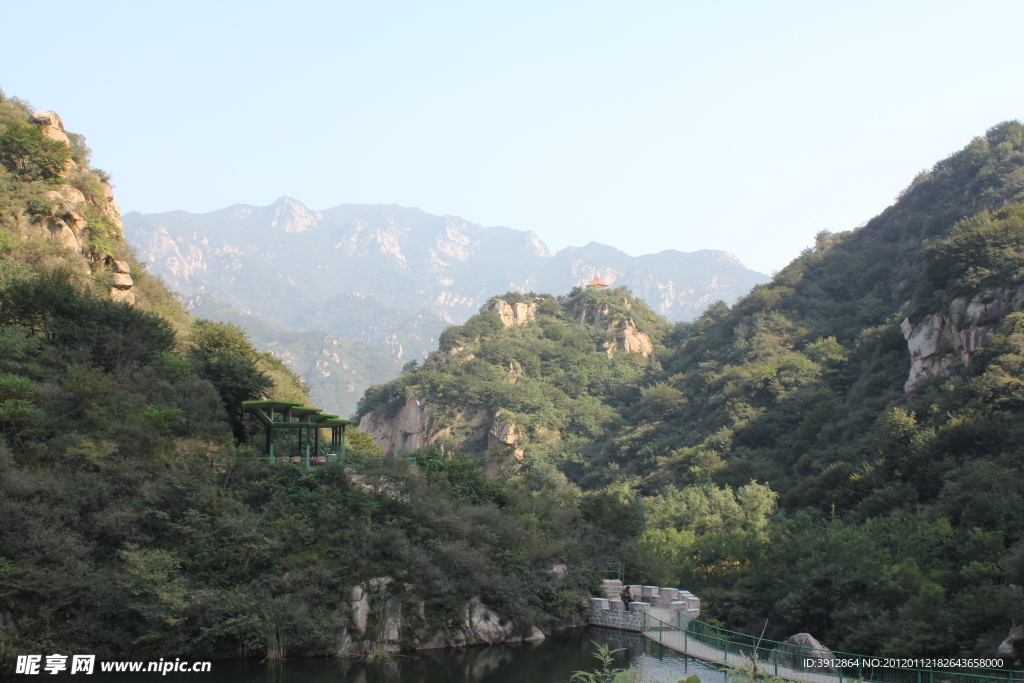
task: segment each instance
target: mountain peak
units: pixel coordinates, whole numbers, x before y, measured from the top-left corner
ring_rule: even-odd
[[[316,227],[322,219],[321,213],[310,209],[297,200],[286,196],[281,196],[269,207],[273,213],[271,225],[275,227],[280,226],[285,232],[300,233]]]

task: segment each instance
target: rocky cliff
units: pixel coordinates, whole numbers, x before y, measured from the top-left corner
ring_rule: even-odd
[[[493,474],[503,467],[521,461],[525,453],[520,432],[515,424],[502,417],[501,413],[482,407],[468,407],[442,419],[436,406],[423,399],[409,397],[394,414],[367,412],[360,417],[358,428],[371,436],[384,453],[389,456],[400,456],[407,453],[413,453],[442,442],[456,440],[468,450],[497,454],[501,459],[486,470]]]
[[[487,606],[478,595],[470,599],[458,611],[457,616],[440,623],[428,623],[422,588],[406,583],[399,583],[390,577],[378,577],[349,588],[338,614],[342,627],[337,635],[337,655],[343,655],[380,650],[394,652],[404,649],[420,650],[507,643],[543,641],[546,635],[535,626],[517,628],[513,621]]]
[[[22,241],[43,240],[62,250],[61,257],[69,267],[105,287],[112,299],[134,305],[136,301],[135,283],[131,274],[130,255],[123,241],[121,210],[114,198],[113,189],[104,173],[89,169],[87,162],[88,153],[83,144],[72,146],[72,138],[65,129],[63,119],[54,110],[32,113],[27,120],[38,128],[43,138],[66,148],[67,159],[59,176],[50,178],[48,182],[35,182],[24,186],[22,201],[12,202],[7,208],[4,222]]]
[[[653,353],[654,347],[649,335],[639,330],[633,318],[619,311],[614,312],[607,301],[597,302],[585,297],[578,298],[573,313],[579,324],[585,324],[608,333],[609,339],[602,343],[602,347],[610,358],[617,351],[628,353],[638,353],[647,358]],[[620,296],[615,299],[627,313],[632,307],[629,297]]]
[[[947,376],[955,366],[967,366],[972,355],[986,340],[997,327],[1001,318],[1010,313],[1024,310],[1024,285],[1014,287],[1000,287],[987,289],[969,298],[961,297],[954,299],[946,310],[926,315],[916,324],[905,318],[900,327],[906,340],[911,359],[911,368],[903,389],[908,392],[925,379],[938,376]]]

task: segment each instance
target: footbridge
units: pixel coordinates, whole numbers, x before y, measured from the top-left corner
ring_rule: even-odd
[[[1024,671],[991,667],[943,668],[897,666],[883,657],[867,656],[831,651],[823,647],[771,641],[724,629],[700,621],[700,600],[689,591],[653,586],[623,585],[619,580],[605,580],[603,588],[605,598],[592,598],[589,623],[596,626],[640,632],[647,638],[681,654],[734,668],[746,669],[758,677],[769,677],[806,683],[1024,683]]]

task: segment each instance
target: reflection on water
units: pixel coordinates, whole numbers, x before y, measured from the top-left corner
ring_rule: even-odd
[[[212,674],[105,674],[98,672],[88,678],[93,683],[152,683],[158,679],[167,683],[200,683],[207,680],[228,683],[566,683],[575,670],[595,670],[597,661],[593,656],[597,643],[624,650],[616,655],[619,666],[638,665],[651,681],[678,681],[696,672],[703,683],[725,683],[724,676],[709,664],[679,655],[634,633],[592,627],[571,630],[538,643],[467,648],[459,650],[428,651],[412,656],[399,656],[387,663],[369,664],[358,658],[314,659],[295,659],[273,664],[250,660],[214,662]]]

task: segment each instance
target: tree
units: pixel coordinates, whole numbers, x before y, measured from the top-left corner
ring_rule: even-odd
[[[39,127],[28,123],[15,123],[8,126],[7,130],[0,136],[0,163],[8,170],[28,180],[54,180],[62,176],[66,163],[71,157],[71,151],[65,144],[45,138]]]
[[[272,385],[272,380],[257,367],[256,362],[260,354],[248,341],[244,331],[235,325],[199,319],[194,323],[190,340],[192,345],[189,354],[200,375],[214,385],[227,411],[234,435],[241,441],[248,435],[243,420],[242,401],[260,399]]]

